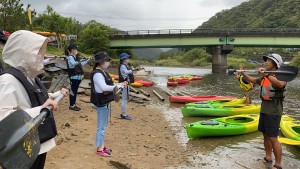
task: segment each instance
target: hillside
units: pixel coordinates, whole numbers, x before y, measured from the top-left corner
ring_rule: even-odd
[[[149,60],[157,59],[161,52],[162,54],[163,50],[159,48],[141,48],[139,49],[132,49],[133,53],[138,57],[136,58],[140,58],[144,59]]]
[[[300,12],[299,14],[300,6],[300,0],[250,0],[242,3],[240,5],[232,8],[228,10],[224,10],[216,14],[212,17],[206,22],[197,28],[296,28],[300,27]]]

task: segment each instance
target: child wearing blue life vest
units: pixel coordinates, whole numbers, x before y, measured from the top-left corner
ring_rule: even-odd
[[[242,75],[240,74],[242,73],[237,73],[235,77],[238,79],[240,86],[240,87],[242,90],[243,95],[246,99],[246,104],[251,104],[252,102],[251,96],[252,97],[254,93],[254,87],[253,83],[248,82],[244,76]]]

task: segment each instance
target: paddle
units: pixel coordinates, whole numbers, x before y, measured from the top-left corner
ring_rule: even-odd
[[[285,144],[294,145],[298,145],[299,146],[300,145],[300,141],[287,138],[281,137],[277,139],[279,140],[278,141]]]
[[[42,109],[40,114],[33,119],[29,114],[22,110],[17,110],[5,117],[0,123],[0,166],[4,168],[9,168],[17,169],[30,168],[38,155],[40,148],[40,142],[38,132],[38,127],[49,113],[52,110],[53,106],[49,106],[46,108]],[[60,94],[54,101],[59,102],[64,96],[64,94]]]
[[[236,72],[241,72],[243,71],[251,73],[269,73],[276,74],[276,78],[279,80],[289,82],[293,80],[297,77],[299,69],[297,67],[293,66],[282,66],[276,71],[263,71],[259,72],[256,70],[244,70],[228,69],[228,75],[232,75]]]

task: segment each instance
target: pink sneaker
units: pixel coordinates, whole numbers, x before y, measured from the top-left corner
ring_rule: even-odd
[[[111,155],[103,151],[97,151],[96,154],[99,155],[106,157],[110,157]]]
[[[105,153],[110,154],[111,154],[112,150],[112,149],[105,147],[104,146],[103,150]]]

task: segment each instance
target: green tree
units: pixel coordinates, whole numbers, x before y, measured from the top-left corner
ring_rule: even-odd
[[[60,15],[56,12],[54,10],[51,6],[47,5],[46,10],[45,12],[41,14],[36,18],[34,22],[34,26],[35,30],[46,31],[52,32],[56,33],[56,38],[58,43],[58,47],[61,49],[64,47],[63,42],[64,39],[59,35],[64,34],[73,34],[78,35],[81,29],[81,24],[77,21],[74,19],[70,18],[66,18]]]
[[[83,29],[80,33],[79,38],[80,50],[81,50],[86,53],[93,54],[99,51],[109,51],[109,27],[95,21],[96,20],[92,20],[85,24]]]
[[[29,23],[27,12],[27,11],[24,10],[23,5],[24,4],[20,3],[20,0],[1,0],[0,3],[0,25],[3,29],[8,31],[13,32],[20,29],[24,29],[24,28],[28,27]],[[28,8],[31,6],[29,5],[26,7]],[[35,14],[35,12],[32,13]]]

